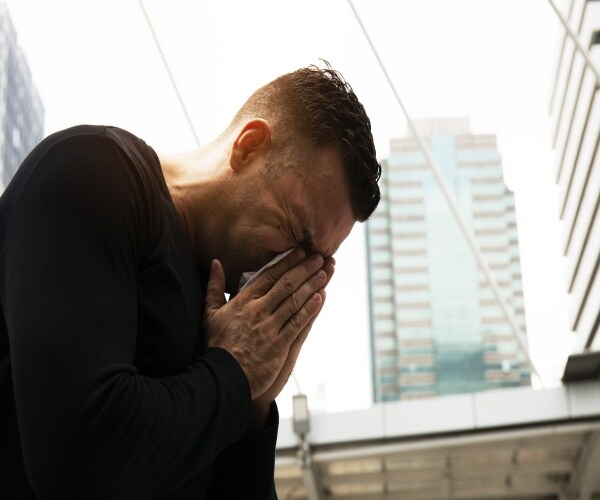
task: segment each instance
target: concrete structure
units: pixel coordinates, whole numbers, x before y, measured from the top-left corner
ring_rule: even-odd
[[[6,6],[0,2],[0,191],[1,193],[14,174],[17,168],[28,153],[44,136],[44,110],[38,93],[32,82],[31,75],[26,60],[17,42],[17,36]]]
[[[563,251],[567,259],[567,288],[571,298],[570,326],[576,334],[575,352],[579,353],[589,350],[600,351],[600,284],[600,97],[599,81],[593,70],[585,64],[584,56],[576,48],[574,42],[561,27],[562,42],[552,96],[551,107],[554,129],[552,138],[557,160],[556,171],[556,180],[559,190],[559,213],[564,229]],[[600,68],[600,1],[567,0],[564,13],[582,45],[586,49],[596,68]]]
[[[376,401],[407,399],[529,384],[529,373],[520,350],[495,298],[437,184],[414,137],[392,140],[390,157],[385,163],[381,182],[382,202],[367,225],[369,266],[374,396]],[[494,135],[476,135],[471,133],[468,119],[417,121],[419,132],[428,142],[432,153],[465,219],[521,329],[525,331],[525,324],[518,244],[513,194],[504,186],[501,160]]]
[[[311,498],[399,499],[408,500],[513,498],[526,499],[590,499],[595,491],[600,494],[600,383],[590,382],[542,390],[526,387],[380,404],[361,411],[313,416],[309,436],[314,478],[309,483],[297,462],[298,437],[294,436],[291,418],[281,420],[277,447],[276,480],[279,498],[292,499]],[[311,485],[313,492],[308,494],[307,484]]]

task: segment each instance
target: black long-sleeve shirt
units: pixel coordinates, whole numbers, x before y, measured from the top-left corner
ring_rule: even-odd
[[[250,389],[241,367],[227,351],[213,348],[204,351],[202,325],[204,278],[199,275],[182,222],[172,202],[155,152],[137,137],[114,127],[78,126],[49,136],[27,157],[0,199],[0,497],[79,498],[270,498],[274,496],[273,473],[277,420],[276,407],[272,407],[270,426],[262,431],[249,431]]]

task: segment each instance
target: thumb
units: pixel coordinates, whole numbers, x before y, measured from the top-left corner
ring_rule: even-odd
[[[217,259],[213,259],[211,265],[210,274],[206,293],[205,314],[211,314],[225,304],[225,298],[224,294],[225,290],[225,276],[223,268],[221,264]]]

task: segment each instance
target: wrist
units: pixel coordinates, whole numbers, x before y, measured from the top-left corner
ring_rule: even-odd
[[[261,429],[266,428],[269,417],[270,412],[271,402],[252,401],[251,405],[250,420],[250,427],[253,429]]]

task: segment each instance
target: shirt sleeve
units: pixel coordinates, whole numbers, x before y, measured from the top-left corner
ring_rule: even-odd
[[[218,457],[215,477],[209,493],[209,500],[231,499],[248,500],[256,499],[277,500],[277,496],[274,481],[275,452],[279,419],[276,403],[272,402],[270,410],[270,414],[265,428],[259,430],[249,429],[241,440],[228,446]]]
[[[214,461],[224,448],[242,438],[249,426],[250,390],[243,370],[230,354],[220,349],[210,349],[179,375],[156,379],[139,375],[134,362],[137,333],[137,267],[144,248],[139,186],[124,154],[108,137],[89,135],[64,139],[37,157],[29,175],[13,207],[1,256],[5,275],[0,278],[0,290],[8,333],[15,400],[26,471],[32,488],[39,498],[152,498],[190,479]]]

